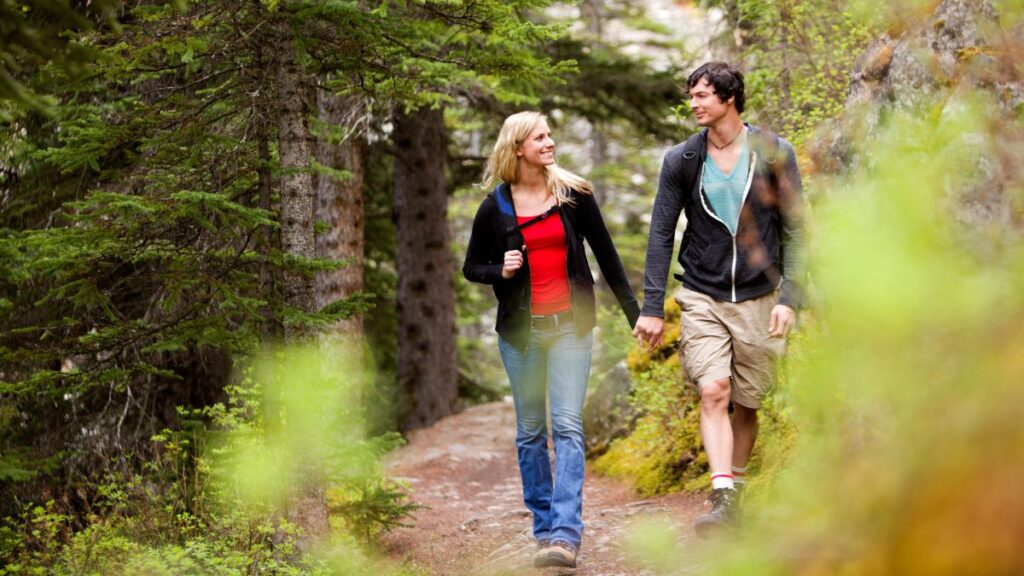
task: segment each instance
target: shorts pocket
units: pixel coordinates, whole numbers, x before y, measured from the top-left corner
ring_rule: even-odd
[[[768,357],[775,359],[785,356],[787,348],[787,339],[783,336],[775,336],[765,335],[760,344],[764,349]]]

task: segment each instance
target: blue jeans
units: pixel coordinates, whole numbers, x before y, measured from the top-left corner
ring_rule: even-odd
[[[568,322],[553,328],[541,330],[533,329],[525,353],[499,337],[499,349],[511,384],[516,414],[516,442],[525,503],[533,515],[533,534],[539,540],[564,540],[579,549],[582,537],[582,492],[584,479],[585,461],[582,414],[590,369],[593,340],[592,331],[581,337],[576,335],[574,323]],[[549,398],[555,456],[555,468],[553,477],[548,449],[546,394]]]

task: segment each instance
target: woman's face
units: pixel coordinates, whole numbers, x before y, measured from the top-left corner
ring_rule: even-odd
[[[554,151],[555,145],[546,121],[542,119],[535,126],[531,132],[517,150],[517,156],[520,162],[541,167],[550,165],[555,162]]]

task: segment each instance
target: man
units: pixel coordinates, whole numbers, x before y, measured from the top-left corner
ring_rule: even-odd
[[[802,268],[801,183],[793,149],[787,141],[741,121],[745,98],[742,72],[723,62],[708,62],[692,73],[687,83],[692,109],[702,130],[665,154],[651,222],[644,283],[644,307],[633,333],[641,345],[659,346],[662,340],[664,317],[663,306],[675,232],[680,212],[685,212],[687,222],[678,258],[684,273],[675,275],[683,284],[674,295],[681,307],[681,364],[688,380],[697,386],[700,394],[701,435],[708,458],[712,481],[711,510],[694,523],[701,538],[736,522],[736,487],[746,468],[758,431],[757,411],[774,378],[773,358],[784,348],[785,338],[794,323],[800,295],[795,279]]]

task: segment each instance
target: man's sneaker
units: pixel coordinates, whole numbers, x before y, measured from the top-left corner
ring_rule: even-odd
[[[549,545],[538,552],[534,557],[534,567],[562,567],[575,568],[576,564],[576,549],[570,544],[564,541],[556,540]]]
[[[711,505],[711,510],[697,519],[693,526],[698,536],[704,539],[710,538],[716,533],[737,527],[738,521],[737,491],[729,488],[714,489],[708,500]]]

